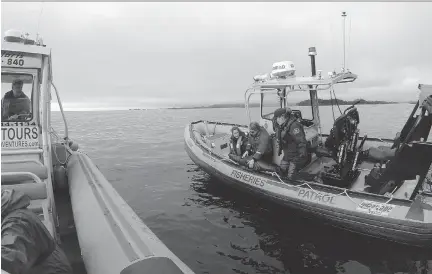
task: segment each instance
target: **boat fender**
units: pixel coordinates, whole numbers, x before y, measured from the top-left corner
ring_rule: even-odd
[[[69,146],[70,147],[72,151],[77,151],[79,147],[79,146],[78,144],[73,142],[74,141],[70,141]]]
[[[53,170],[54,176],[54,180],[56,188],[59,189],[63,190],[68,188],[67,170],[66,169],[63,165],[56,165]]]

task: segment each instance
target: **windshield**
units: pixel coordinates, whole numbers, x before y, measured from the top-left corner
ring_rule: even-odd
[[[2,122],[19,121],[29,121],[33,118],[32,107],[32,102],[33,80],[33,75],[29,74],[9,73],[2,73],[2,87],[1,85],[2,99],[1,104]]]
[[[262,105],[261,103],[262,109],[261,108],[262,114],[262,118],[269,120],[273,120],[273,114],[276,109],[280,108],[281,104],[279,95],[276,93],[265,93],[267,94],[262,94]]]
[[[287,97],[286,96],[287,105],[291,110],[295,112],[297,116],[303,120],[313,120],[313,113],[310,98],[309,92],[292,92],[294,93],[289,93]],[[261,115],[263,119],[272,120],[274,111],[278,108],[280,108],[280,96],[276,93],[268,93],[262,94],[262,104]]]

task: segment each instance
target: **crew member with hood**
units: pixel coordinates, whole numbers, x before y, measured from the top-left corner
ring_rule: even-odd
[[[242,155],[246,150],[247,140],[248,140],[245,133],[238,128],[240,127],[234,126],[231,130],[232,134],[230,140],[230,154],[233,154],[238,156],[242,156]]]
[[[276,135],[279,145],[279,156],[284,151],[284,155],[280,165],[282,175],[290,179],[291,179],[295,171],[297,171],[304,167],[309,162],[309,156],[307,150],[307,143],[303,127],[297,119],[291,112],[290,108],[279,108],[274,113],[274,118],[276,121]]]
[[[1,213],[2,217],[1,238],[1,265],[2,269],[12,274],[72,274],[73,272],[65,254],[57,244],[39,217],[28,208],[30,204],[30,197],[23,193],[13,190],[1,188]]]
[[[251,122],[249,128],[249,132],[248,141],[246,146],[246,150],[238,161],[239,163],[257,171],[275,171],[274,167],[271,165],[272,157],[272,146],[271,139],[268,133],[264,128],[260,126],[258,122]]]

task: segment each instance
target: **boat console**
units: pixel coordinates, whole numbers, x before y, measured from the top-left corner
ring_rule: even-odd
[[[316,152],[317,156],[325,156],[333,158],[336,162],[335,164],[322,171],[321,178],[325,184],[334,185],[342,187],[347,187],[357,178],[360,173],[357,167],[359,152],[365,140],[364,138],[359,148],[357,146],[359,135],[359,131],[357,127],[359,123],[359,114],[354,105],[345,110],[345,111],[340,117],[335,120],[333,128],[331,129],[329,137],[325,141],[324,148],[320,147]]]
[[[291,109],[291,115],[293,115],[304,127],[306,132],[307,130],[307,128],[315,124],[314,123],[312,120],[303,119],[301,111],[296,109]],[[276,129],[276,125],[277,123],[275,118],[273,116],[272,121],[273,131],[277,130]],[[264,116],[263,118],[265,119]]]

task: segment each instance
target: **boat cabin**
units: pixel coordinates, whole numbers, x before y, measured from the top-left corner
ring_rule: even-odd
[[[330,134],[323,134],[321,126],[319,108],[318,91],[333,91],[335,85],[352,82],[356,80],[358,76],[343,68],[340,73],[332,72],[325,79],[320,72],[316,73],[315,66],[315,48],[309,48],[309,54],[312,66],[312,77],[300,77],[296,76],[294,63],[287,61],[275,63],[271,73],[255,76],[253,85],[245,91],[245,105],[250,122],[252,121],[249,104],[252,95],[260,95],[260,125],[264,127],[271,136],[275,133],[275,121],[273,115],[274,111],[278,108],[290,107],[292,112],[303,126],[311,158],[308,165],[300,171],[304,174],[320,175],[324,184],[359,190],[363,191],[370,183],[365,179],[367,174],[373,170],[376,162],[386,162],[385,157],[371,161],[363,161],[358,157],[364,149],[380,147],[377,151],[382,154],[391,153],[396,154],[386,172],[390,175],[385,179],[396,184],[392,189],[400,189],[404,180],[415,180],[417,175],[424,179],[424,175],[430,167],[432,156],[432,148],[429,135],[432,123],[432,116],[420,103],[431,94],[430,85],[420,85],[420,97],[409,118],[402,130],[397,140],[359,136],[360,131],[357,127],[360,121],[359,114],[354,104],[346,109],[339,117],[335,119]],[[272,164],[279,166],[284,154],[278,155],[278,144],[276,138],[272,138],[273,152]],[[299,108],[292,104],[296,93],[308,94],[309,99],[302,101]],[[375,190],[372,186],[371,190],[376,193],[385,192],[386,188]],[[306,115],[300,108],[306,109]],[[411,190],[410,193],[418,193]]]
[[[57,218],[53,190],[53,165],[52,158],[50,115],[51,61],[50,49],[44,46],[41,39],[35,41],[27,38],[18,31],[7,31],[2,43],[1,56],[2,60],[1,75],[2,82],[1,121],[1,183],[3,188],[20,190],[29,195],[32,200],[30,208],[39,215],[54,238],[57,238]]]
[[[322,141],[320,137],[322,133],[319,110],[318,91],[331,90],[337,84],[353,82],[358,76],[348,71],[329,73],[328,78],[323,78],[320,71],[317,76],[315,70],[314,59],[312,59],[313,67],[312,66],[313,75],[309,77],[298,77],[295,73],[295,67],[293,63],[289,61],[274,63],[272,72],[268,74],[255,76],[253,85],[245,91],[245,105],[250,122],[251,116],[249,105],[252,95],[260,95],[260,108],[261,118],[259,122],[270,134],[275,133],[274,128],[273,112],[278,108],[290,107],[292,112],[303,126],[306,136],[308,142],[309,150],[314,151]],[[307,94],[310,99],[300,102],[303,109],[309,109],[304,113],[292,104],[291,98],[300,93]],[[274,149],[274,163],[279,164],[282,157],[277,155],[277,149]],[[309,55],[313,58],[316,54],[315,49],[311,47]],[[274,139],[274,148],[276,144]]]

